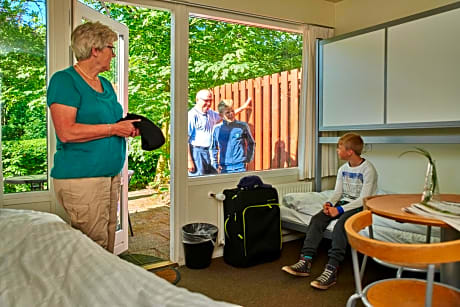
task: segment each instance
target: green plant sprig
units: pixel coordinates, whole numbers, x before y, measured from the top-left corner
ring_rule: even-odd
[[[426,157],[431,165],[432,165],[432,178],[433,188],[432,190],[434,194],[438,189],[438,181],[436,165],[435,164],[430,153],[426,150],[422,148],[418,147],[415,147],[416,150],[412,150],[406,151],[400,154],[399,157],[400,157],[408,153],[414,153],[422,155]]]

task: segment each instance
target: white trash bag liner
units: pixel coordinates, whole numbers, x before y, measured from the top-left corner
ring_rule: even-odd
[[[216,226],[208,223],[191,223],[183,226],[182,229],[183,243],[190,244],[196,244],[205,242],[210,241],[215,245],[217,237],[218,229]]]

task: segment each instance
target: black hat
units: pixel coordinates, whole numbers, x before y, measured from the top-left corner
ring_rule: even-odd
[[[246,190],[247,189],[253,189],[259,187],[269,188],[273,187],[269,184],[264,184],[260,177],[258,176],[253,175],[251,176],[246,176],[240,179],[240,180],[237,186],[240,189]]]
[[[138,128],[140,130],[141,138],[142,149],[148,151],[156,149],[162,146],[165,142],[165,138],[160,128],[147,118],[141,115],[131,113],[127,113],[126,117],[123,118],[118,121],[141,119],[141,121],[133,123],[134,127]]]

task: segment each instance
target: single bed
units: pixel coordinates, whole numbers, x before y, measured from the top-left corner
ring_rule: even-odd
[[[332,189],[321,192],[290,193],[283,196],[280,208],[281,212],[282,227],[285,229],[293,230],[305,233],[312,217],[314,215],[321,210],[324,203],[333,193]],[[373,228],[374,238],[382,241],[406,243],[422,243],[427,241],[427,226],[419,225],[408,223],[402,223],[374,215],[373,218]],[[439,243],[440,231],[438,227],[431,228],[431,236],[430,241]],[[336,222],[334,219],[328,226],[323,237],[331,239],[331,233]],[[369,237],[367,229],[362,232]],[[381,191],[379,194],[385,193]]]
[[[199,293],[193,293],[185,289],[173,285],[153,274],[106,251],[79,231],[72,228],[55,214],[26,210],[0,209],[0,231],[1,235],[0,246],[0,306],[60,306],[227,306],[236,306],[227,303],[215,301]]]

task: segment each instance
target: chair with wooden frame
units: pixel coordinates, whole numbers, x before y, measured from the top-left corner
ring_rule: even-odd
[[[422,266],[414,264],[404,264],[404,266],[399,265],[383,261],[378,258],[374,257],[372,259],[379,264],[396,270],[396,277],[401,278],[404,271],[411,272],[415,272],[420,273],[418,272],[427,273],[427,266]],[[426,243],[431,243],[431,226],[427,226],[426,237]],[[372,239],[374,238],[373,231],[373,227],[369,225],[368,229],[369,233],[369,237]],[[366,255],[361,266],[361,279],[362,277],[363,271],[365,267],[367,259]],[[435,272],[438,273],[440,272],[439,264],[435,266]]]
[[[372,225],[372,212],[365,210],[350,217],[345,224],[345,228],[349,243],[352,248],[352,257],[356,291],[347,301],[347,306],[355,306],[356,300],[361,299],[365,306],[459,306],[460,298],[460,290],[434,281],[435,264],[446,263],[460,261],[460,240],[428,244],[407,244],[378,241],[364,236],[359,233],[364,228]],[[360,271],[357,252],[372,257],[376,257],[383,261],[394,263],[403,266],[411,264],[428,267],[427,281],[413,278],[398,278],[386,279],[374,282],[362,289]]]

